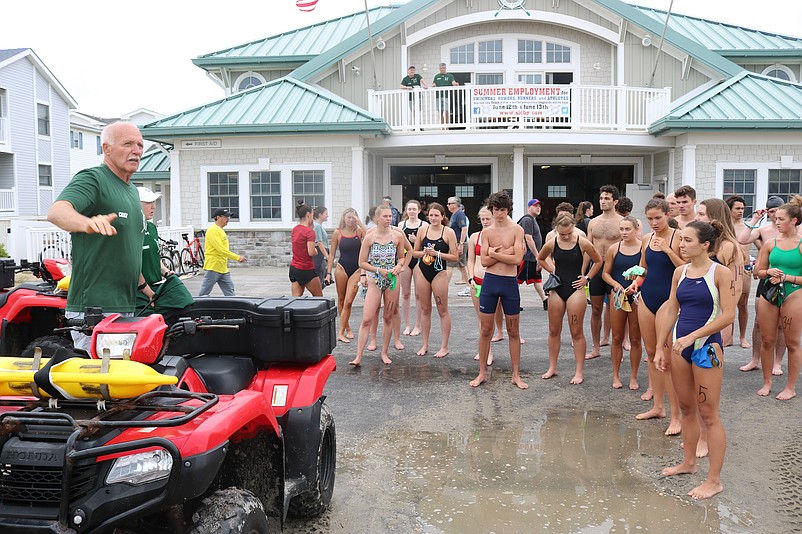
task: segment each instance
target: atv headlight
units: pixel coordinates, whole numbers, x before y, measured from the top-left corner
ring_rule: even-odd
[[[158,480],[169,477],[173,463],[173,457],[164,449],[159,448],[155,450],[126,456],[116,459],[106,478],[106,484],[125,483],[137,485]]]
[[[95,347],[97,356],[102,357],[104,349],[109,349],[111,358],[116,359],[122,359],[125,351],[127,350],[129,357],[132,353],[137,334],[133,333],[117,334],[119,333],[109,334],[99,333],[96,339],[96,343]]]

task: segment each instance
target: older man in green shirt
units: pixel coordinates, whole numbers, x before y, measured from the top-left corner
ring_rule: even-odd
[[[437,104],[437,108],[440,112],[440,120],[441,124],[450,124],[450,91],[439,91],[436,95]],[[439,73],[434,76],[433,83],[433,87],[439,87],[460,86],[451,73],[447,73],[446,63],[439,63]]]

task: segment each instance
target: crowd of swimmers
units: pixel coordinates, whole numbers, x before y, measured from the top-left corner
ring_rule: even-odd
[[[536,221],[542,205],[536,198],[529,201],[527,214],[516,223],[512,218],[512,201],[505,191],[492,194],[477,214],[482,228],[471,234],[449,224],[446,208],[433,201],[424,212],[417,199],[406,202],[402,220],[389,201],[372,209],[369,227],[352,208],[345,210],[330,240],[312,230],[315,211],[307,205],[298,206],[299,223],[292,236],[293,262],[289,272],[294,294],[321,295],[324,284],[336,283],[339,314],[338,341],[349,344],[355,337],[351,312],[357,293],[364,292],[363,313],[356,337],[356,357],[348,364],[359,367],[366,350],[377,350],[377,325],[383,321],[380,356],[384,364],[391,364],[390,346],[404,350],[401,334],[423,338],[417,356],[428,355],[433,309],[439,317],[441,342],[433,357],[447,357],[452,323],[447,304],[451,269],[465,255],[468,286],[479,323],[478,374],[469,384],[475,388],[487,381],[493,360],[491,342],[502,338],[505,327],[512,366],[512,383],[523,390],[529,387],[519,374],[522,339],[518,328],[521,305],[519,284],[533,284],[549,317],[548,368],[541,378],[557,376],[563,325],[567,319],[575,365],[571,385],[584,382],[584,361],[600,356],[600,346],[611,345],[612,388],[623,389],[620,369],[625,351],[630,357],[629,390],[640,390],[638,375],[644,349],[648,360],[648,387],[640,398],[653,404],[636,419],[670,418],[665,435],[683,434],[684,461],[663,471],[666,476],[696,472],[698,457],[709,456],[710,466],[706,480],[688,494],[702,500],[723,491],[720,474],[727,442],[719,413],[725,347],[737,342],[744,349],[752,348],[752,359],[740,371],[762,369],[763,383],[757,395],[768,396],[788,350],[787,385],[775,396],[779,400],[793,399],[802,361],[800,350],[802,303],[802,266],[802,197],[796,195],[788,202],[774,195],[746,221],[743,196],[697,201],[695,189],[684,185],[668,196],[658,193],[643,208],[649,233],[631,213],[633,203],[610,184],[599,191],[600,214],[593,218],[593,203],[583,202],[575,210],[569,203],[558,204],[551,231],[543,238]],[[750,344],[746,331],[752,279],[757,280],[754,326]],[[589,350],[583,322],[589,302],[591,311]],[[459,199],[453,196],[448,203],[452,218],[459,208]],[[326,257],[317,270],[309,266],[317,253]],[[413,286],[416,304],[412,313]]]

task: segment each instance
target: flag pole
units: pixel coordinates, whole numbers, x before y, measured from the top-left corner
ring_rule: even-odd
[[[374,46],[368,7],[367,0],[364,0],[365,11],[367,26],[369,40],[372,68],[373,83],[372,88],[376,91],[378,87],[376,70],[375,55]]]

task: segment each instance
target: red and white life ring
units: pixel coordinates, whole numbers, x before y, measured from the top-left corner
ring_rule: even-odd
[[[305,12],[310,12],[314,10],[318,1],[319,0],[296,0],[296,5],[300,11]]]

